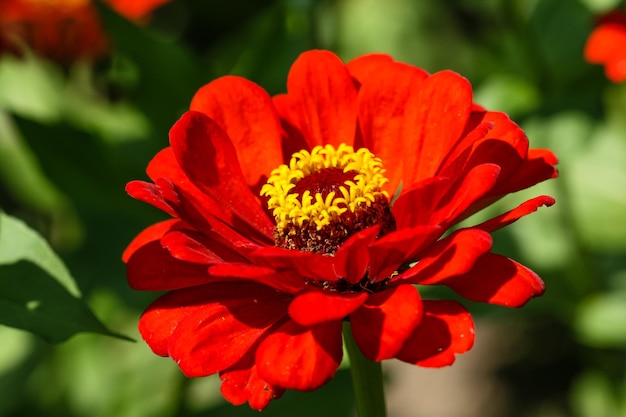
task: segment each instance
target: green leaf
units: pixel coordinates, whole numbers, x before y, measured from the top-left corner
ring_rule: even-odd
[[[93,332],[113,336],[122,337],[111,332],[97,319],[85,303],[73,278],[65,266],[43,238],[20,221],[0,212],[0,323],[29,331],[52,343],[58,343],[79,332]]]

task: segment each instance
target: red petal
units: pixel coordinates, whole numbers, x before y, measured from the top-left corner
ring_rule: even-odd
[[[220,223],[234,224],[234,214],[217,202],[207,194],[199,190],[182,171],[177,162],[172,148],[168,147],[157,153],[148,165],[147,172],[152,181],[159,185],[159,189],[162,195],[170,197],[166,200],[176,212],[176,216],[184,218],[191,224],[198,226],[198,224],[210,223],[212,227],[222,234],[224,226]],[[225,233],[228,240],[237,240]],[[219,218],[222,222],[218,222],[214,220]]]
[[[306,285],[305,280],[299,275],[293,271],[278,272],[271,268],[245,263],[223,263],[209,267],[209,272],[212,276],[229,281],[251,280],[272,288],[287,294],[295,294],[302,290]]]
[[[177,217],[176,211],[170,202],[166,200],[161,189],[157,185],[142,181],[135,180],[128,183],[125,188],[126,192],[132,197],[138,200],[149,204],[167,213],[173,217]]]
[[[198,211],[195,207],[191,210],[188,208],[192,206],[199,206],[203,208],[202,212],[209,212],[214,217],[226,220],[233,215],[225,214],[223,209],[211,198],[197,188],[181,170],[175,158],[172,148],[168,147],[157,153],[149,163],[146,171],[151,180],[157,185],[150,185],[156,188],[158,197],[168,205],[169,210],[161,209],[176,217],[186,218],[191,224],[195,224],[198,216]],[[197,201],[198,205],[190,204],[189,201]],[[181,202],[181,194],[185,195],[184,201]],[[132,195],[131,190],[127,187],[127,191]],[[201,218],[200,222],[205,222]],[[142,201],[151,202],[142,199]],[[177,212],[174,214],[170,211]]]
[[[291,106],[289,98],[287,94],[278,94],[272,98],[274,106],[279,116],[281,125],[283,132],[283,147],[284,163],[288,163],[291,155],[303,149],[310,150],[309,146],[304,138],[303,134],[298,130],[296,117],[294,115],[294,110]]]
[[[289,321],[267,336],[262,342],[257,351],[256,361],[259,376],[273,385],[301,391],[307,391],[319,388],[331,379],[338,368],[342,358],[342,322],[338,320],[324,323],[308,328],[301,327],[293,321]]]
[[[380,70],[385,66],[389,64],[393,64],[393,60],[391,56],[386,54],[369,54],[363,55],[352,60],[347,63],[346,66],[352,77],[361,85],[366,79],[366,78]]]
[[[474,227],[491,233],[515,222],[520,218],[538,210],[539,207],[544,206],[550,207],[555,203],[555,199],[549,196],[540,196],[526,201],[514,209],[500,215],[484,222]]]
[[[205,216],[202,210],[198,210],[198,204],[191,196],[191,199],[168,178],[157,178],[154,185],[156,191],[165,204],[169,205],[175,216],[195,226],[210,229],[209,224],[213,222],[209,219],[215,216]],[[208,208],[214,210],[213,212],[222,215],[221,210],[217,209],[214,204]],[[205,210],[208,207],[200,207]]]
[[[181,223],[175,219],[171,219],[156,223],[148,227],[138,234],[129,244],[122,254],[122,258],[123,262],[127,263],[132,254],[147,243],[160,239],[165,233],[176,225]]]
[[[603,64],[620,51],[621,46],[625,42],[617,42],[626,32],[623,25],[613,22],[609,22],[600,25],[593,30],[586,43],[584,51],[584,56],[587,61],[591,63]]]
[[[472,348],[474,341],[474,325],[471,316],[463,306],[453,301],[432,301],[424,300],[424,313],[421,323],[413,332],[396,357],[403,361],[425,367],[440,367],[452,364],[455,359],[455,354],[461,354]]]
[[[374,226],[357,233],[349,238],[337,251],[334,256],[334,266],[336,274],[341,277],[350,284],[357,284],[365,275],[369,266],[369,256],[368,247],[376,238],[380,230],[380,226]]]
[[[281,127],[270,97],[263,89],[254,83],[243,78],[235,76],[226,76],[217,79],[199,89],[191,101],[190,109],[202,112],[207,115],[223,129],[234,145],[241,168],[248,184],[257,193],[266,181],[269,173],[283,163],[281,132]]]
[[[481,125],[479,124],[489,123],[493,126],[481,140],[486,141],[493,139],[506,142],[522,157],[526,156],[528,148],[528,138],[524,132],[506,113],[493,111],[477,111],[474,109],[471,116],[470,124]]]
[[[437,205],[441,200],[450,187],[450,179],[442,177],[431,177],[414,184],[413,186],[404,190],[393,204],[392,211],[398,229],[422,225],[431,224],[431,215]]]
[[[425,180],[417,184],[417,186],[401,194],[394,205],[393,212],[399,227],[409,227],[424,224],[439,224],[445,228],[463,219],[471,207],[492,189],[498,178],[500,166],[492,164],[483,164],[474,167],[466,174],[460,178],[458,184],[451,184],[445,179],[436,177]]]
[[[155,182],[160,178],[168,178],[173,182],[179,184],[185,182],[189,183],[188,179],[182,171],[176,160],[171,147],[167,147],[158,152],[149,163],[147,167],[146,172],[151,180]]]
[[[467,273],[440,281],[439,284],[446,285],[463,297],[472,301],[485,302],[510,307],[521,307],[532,298],[542,295],[545,289],[543,281],[531,270],[512,260],[500,255],[489,253],[479,258],[474,265],[473,269]]]
[[[500,185],[505,185],[511,177],[515,175],[522,165],[524,161],[518,150],[506,142],[494,139],[490,139],[481,141],[473,146],[466,155],[462,155],[450,165],[443,169],[440,175],[452,178],[458,178],[463,176],[472,169],[478,166],[486,164],[497,165],[500,169],[498,180],[494,188]],[[526,149],[523,153],[526,154]]]
[[[232,218],[232,214],[228,213],[208,195],[201,191],[192,183],[179,166],[173,151],[171,147],[167,147],[156,154],[150,162],[146,170],[148,175],[153,182],[160,184],[161,188],[166,188],[167,183],[172,191],[162,190],[169,195],[176,194],[176,203],[174,205],[179,217],[189,217],[190,214],[187,206],[191,205],[196,206],[194,212],[211,213],[211,216],[227,221]],[[184,200],[197,202],[197,204],[190,204],[185,201],[180,201],[182,193],[185,197]],[[199,206],[203,210],[197,210]],[[191,224],[196,223],[191,220]]]
[[[150,316],[144,315],[142,329],[149,329],[158,325],[161,320],[169,321],[172,313],[177,319],[181,314],[176,310],[189,309],[187,316],[178,321],[168,339],[169,355],[188,377],[206,376],[227,369],[239,361],[243,356],[271,326],[286,317],[289,298],[267,287],[253,283],[238,282],[214,284],[172,292],[162,297],[149,308]]]
[[[605,74],[608,79],[616,83],[620,83],[626,80],[626,57],[622,55],[616,56],[606,62],[605,67]]]
[[[385,175],[389,180],[387,190],[393,195],[400,183],[404,180],[403,187],[410,186],[403,174],[405,164],[416,164],[415,142],[414,131],[419,122],[419,105],[416,92],[423,87],[424,80],[427,76],[426,72],[415,67],[403,64],[395,64],[381,67],[376,73],[363,80],[358,96],[358,109],[360,126],[365,146],[383,161],[386,171]]]
[[[403,177],[407,185],[424,178],[433,176],[448,153],[460,139],[472,109],[472,92],[470,83],[458,74],[450,71],[443,71],[433,75],[427,79],[423,87],[418,93],[418,105],[416,112],[418,120],[416,131],[410,136],[416,144],[412,149],[405,149],[403,155],[409,158],[403,170]]]
[[[407,281],[415,284],[428,285],[437,285],[451,277],[466,273],[471,270],[477,260],[491,249],[492,243],[492,238],[487,232],[471,228],[472,229],[462,229],[439,241],[425,252],[417,264],[400,275],[391,280],[396,281]]]
[[[349,145],[354,143],[356,124],[356,89],[349,73],[342,61],[333,53],[326,51],[311,51],[303,53],[294,63],[288,75],[287,86],[289,101],[297,121],[297,125],[311,148],[318,145],[330,144],[336,147],[342,143]]]
[[[156,184],[152,184],[140,182],[132,182],[127,185],[127,191],[136,198],[157,206],[171,215],[183,219],[188,223],[207,234],[214,232],[220,235],[226,242],[230,242],[233,247],[244,247],[253,243],[250,239],[254,239],[258,242],[265,243],[273,242],[273,238],[250,228],[245,228],[237,216],[216,203],[213,199],[193,185],[189,179],[183,174],[174,158],[171,148],[167,148],[157,154],[149,164],[148,173]],[[243,229],[244,237],[228,225],[234,225]]]
[[[162,179],[157,181],[161,189],[167,190],[175,195],[176,199],[175,209],[178,217],[183,219],[207,236],[212,236],[215,240],[219,241],[225,246],[231,247],[232,249],[245,254],[256,248],[261,244],[267,244],[272,242],[269,237],[256,230],[245,225],[235,214],[229,213],[227,215],[230,219],[226,220],[217,216],[224,216],[224,213],[216,213],[215,204],[207,205],[205,200],[211,200],[208,197],[203,200],[199,201],[175,185],[166,180]],[[232,229],[236,226],[238,230]]]
[[[165,234],[161,240],[162,246],[167,249],[174,258],[183,261],[207,265],[221,263],[225,261],[222,257],[208,247],[215,247],[216,243],[211,241],[205,236],[199,232],[188,230],[174,230]],[[229,255],[227,260],[241,260],[241,258],[235,253]]]
[[[118,13],[128,19],[136,21],[140,23],[150,18],[149,14],[156,9],[164,5],[169,0],[151,0],[133,1],[131,2],[123,0],[108,0],[106,3]]]
[[[287,300],[282,296],[268,289],[258,285],[249,283],[227,284],[221,283],[174,291],[159,298],[150,305],[143,314],[139,322],[139,330],[142,336],[155,353],[162,356],[168,356],[170,352],[170,345],[177,342],[172,335],[180,323],[188,317],[206,310],[206,304],[216,303],[216,298],[226,292],[231,299],[231,293],[241,290],[241,294],[252,291],[258,291],[258,297],[271,303],[265,309],[277,308],[280,304],[286,315]],[[249,302],[254,305],[250,308],[254,309],[257,303]]]
[[[450,225],[466,218],[487,206],[491,205],[496,200],[504,194],[511,192],[511,185],[515,183],[515,178],[525,163],[518,151],[505,141],[491,139],[486,141],[482,141],[467,152],[467,155],[462,155],[445,168],[441,174],[463,179],[468,173],[482,166],[499,166],[499,171],[495,182],[490,182],[487,187],[483,187],[482,195],[475,194],[471,200],[466,201],[471,204],[464,206],[463,210],[458,210],[455,216],[450,219]]]
[[[430,221],[436,224],[442,224],[444,228],[454,224],[464,219],[474,212],[473,205],[492,190],[498,179],[501,170],[500,166],[492,164],[482,164],[471,169],[457,186],[451,186],[452,190],[443,197],[442,201],[438,202],[438,205],[432,215]]]
[[[518,156],[518,160],[525,158],[528,150],[528,140],[524,131],[503,112],[481,111],[473,109],[465,131],[464,137],[461,141],[453,150],[449,157],[448,161],[452,161],[458,158],[461,154],[469,151],[473,152],[478,146],[487,141],[492,143],[496,141],[507,144]],[[482,158],[482,163],[492,162],[497,164],[498,152],[494,150],[490,159],[486,158]],[[502,167],[505,171],[509,168],[506,166]],[[488,150],[489,146],[484,148]]]
[[[172,257],[168,251],[162,247],[159,241],[153,241],[136,250],[128,260],[127,267],[127,277],[129,285],[135,290],[158,291],[164,291],[206,284],[211,278],[206,269],[206,265],[180,261]]]
[[[311,278],[326,281],[337,281],[340,277],[334,267],[334,258],[330,256],[309,252],[294,250],[290,250],[278,247],[266,246],[254,251],[251,256],[255,263],[259,265],[270,267],[277,270],[290,270],[298,273],[303,278]]]
[[[414,226],[416,227],[405,228],[391,233],[384,236],[370,245],[370,263],[369,276],[371,281],[381,281],[385,279],[404,263],[414,261],[416,257],[427,247],[439,237],[445,231],[439,226]]]
[[[252,409],[260,411],[267,407],[270,401],[279,397],[283,394],[285,390],[279,387],[274,387],[258,376],[256,365],[254,363],[254,351],[250,350],[237,364],[227,370],[220,372],[220,378],[222,381],[221,390],[222,394],[226,400],[235,405],[240,405],[247,402]]]
[[[405,341],[420,322],[422,314],[422,303],[419,293],[416,288],[410,285],[402,285],[370,296],[364,305],[350,316],[352,331],[355,341],[364,355],[371,360],[378,361],[394,357],[402,347]]]
[[[162,356],[168,356],[171,336],[178,324],[195,311],[203,307],[191,305],[186,307],[178,306],[168,309],[161,309],[160,305],[167,305],[169,299],[173,293],[169,293],[153,302],[142,315],[137,326],[142,337],[155,354]]]
[[[273,232],[273,225],[262,208],[257,198],[252,194],[245,181],[239,166],[236,153],[232,143],[226,134],[217,124],[202,113],[189,111],[173,126],[170,132],[170,139],[173,151],[179,164],[194,184],[223,206],[255,228],[269,237]]]
[[[626,27],[623,22],[609,22],[599,25],[591,34],[586,43],[584,52],[585,58],[590,63],[605,64],[605,73],[610,80],[617,83],[626,80],[626,53],[623,47],[626,42]]]
[[[321,323],[336,320],[342,320],[362,305],[368,297],[368,293],[335,293],[319,290],[312,290],[297,295],[289,306],[289,314],[294,321],[300,325],[308,327]]]
[[[550,165],[555,165],[558,163],[558,159],[555,154],[551,151],[547,149],[531,148],[528,152],[527,158],[530,160],[541,160]]]
[[[494,187],[490,195],[500,196],[506,194],[522,190],[548,179],[558,177],[557,169],[554,166],[558,161],[556,157],[551,151],[543,149],[529,149],[527,158],[518,169],[516,173],[504,183]]]

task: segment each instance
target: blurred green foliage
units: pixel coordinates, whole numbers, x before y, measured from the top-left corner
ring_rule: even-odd
[[[0,326],[0,416],[163,417],[258,415],[246,407],[227,406],[219,395],[218,378],[185,380],[171,361],[154,356],[145,345],[94,334],[81,334],[62,344],[50,345],[40,337],[59,342],[76,331],[113,332],[139,338],[135,328],[140,312],[156,295],[129,290],[120,254],[136,232],[164,215],[127,197],[123,187],[130,179],[145,178],[144,168],[155,152],[167,145],[167,130],[186,108],[196,88],[223,74],[238,74],[254,80],[273,94],[283,92],[289,66],[302,50],[329,47],[346,60],[367,52],[384,52],[433,72],[447,67],[461,73],[474,84],[476,101],[489,108],[506,111],[527,131],[532,146],[552,148],[560,158],[560,178],[501,201],[490,212],[496,214],[533,195],[548,194],[557,197],[557,205],[537,213],[496,234],[496,250],[536,269],[547,283],[547,294],[518,311],[475,305],[469,307],[481,320],[502,323],[522,340],[512,361],[496,371],[509,392],[507,416],[556,416],[597,417],[626,416],[626,102],[626,85],[613,85],[604,79],[602,69],[583,62],[583,45],[592,28],[594,15],[624,3],[616,0],[422,0],[234,0],[229,1],[175,0],[157,11],[147,26],[136,26],[103,7],[98,9],[114,46],[110,57],[97,65],[81,62],[63,68],[29,54],[21,58],[0,56],[0,209],[0,272],[0,320],[9,297],[38,312],[32,301],[42,299],[45,316],[37,329],[2,320],[4,324],[39,332],[40,336]],[[288,393],[265,411],[270,416],[353,416],[349,376],[343,369],[328,385],[313,393]],[[39,247],[35,260],[9,254],[20,236]],[[69,333],[57,332],[47,321],[54,322],[56,314],[77,320]],[[67,311],[45,311],[46,297],[67,299]],[[14,293],[16,280],[31,280],[31,294]]]

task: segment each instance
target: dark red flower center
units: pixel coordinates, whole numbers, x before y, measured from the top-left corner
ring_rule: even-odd
[[[268,207],[273,213],[276,220],[275,237],[276,245],[284,248],[332,255],[352,235],[373,225],[381,225],[381,235],[395,229],[395,223],[390,210],[388,193],[382,189],[387,180],[383,174],[382,161],[365,148],[354,151],[352,147],[342,144],[336,149],[330,145],[316,147],[309,152],[301,151],[293,155],[288,166],[282,165],[273,171],[267,183],[261,190],[261,194],[268,197]]]
[[[324,168],[301,179],[300,179],[290,191],[291,194],[297,194],[301,197],[307,190],[311,195],[315,195],[319,193],[325,200],[331,192],[340,193],[340,186],[345,186],[346,181],[353,181],[358,172],[352,171],[345,172],[340,168]]]

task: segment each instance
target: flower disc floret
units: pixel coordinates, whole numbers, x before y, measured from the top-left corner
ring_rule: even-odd
[[[381,197],[388,199],[388,193],[382,189],[387,182],[381,160],[373,155],[367,148],[361,148],[356,151],[350,146],[342,144],[336,149],[331,145],[313,147],[311,152],[304,150],[294,153],[288,165],[282,165],[271,172],[271,176],[261,190],[261,195],[268,197],[268,208],[273,212],[278,229],[284,229],[293,225],[300,227],[312,222],[319,231],[348,211],[353,213],[364,206],[369,207]],[[297,185],[304,179],[316,175],[320,177],[347,177],[348,179],[338,184],[329,182],[317,185],[318,192],[306,189],[299,193]],[[331,175],[337,170],[346,175]]]
[[[280,247],[332,255],[351,235],[373,225],[381,225],[381,235],[395,229],[395,223],[390,211],[388,193],[382,188],[388,181],[381,160],[364,147],[355,151],[352,146],[341,144],[336,150],[332,145],[316,146],[310,151],[303,150],[293,154],[288,165],[282,165],[272,171],[267,183],[261,188],[261,195],[268,197],[268,208],[272,212],[276,222],[274,233],[276,245]]]

